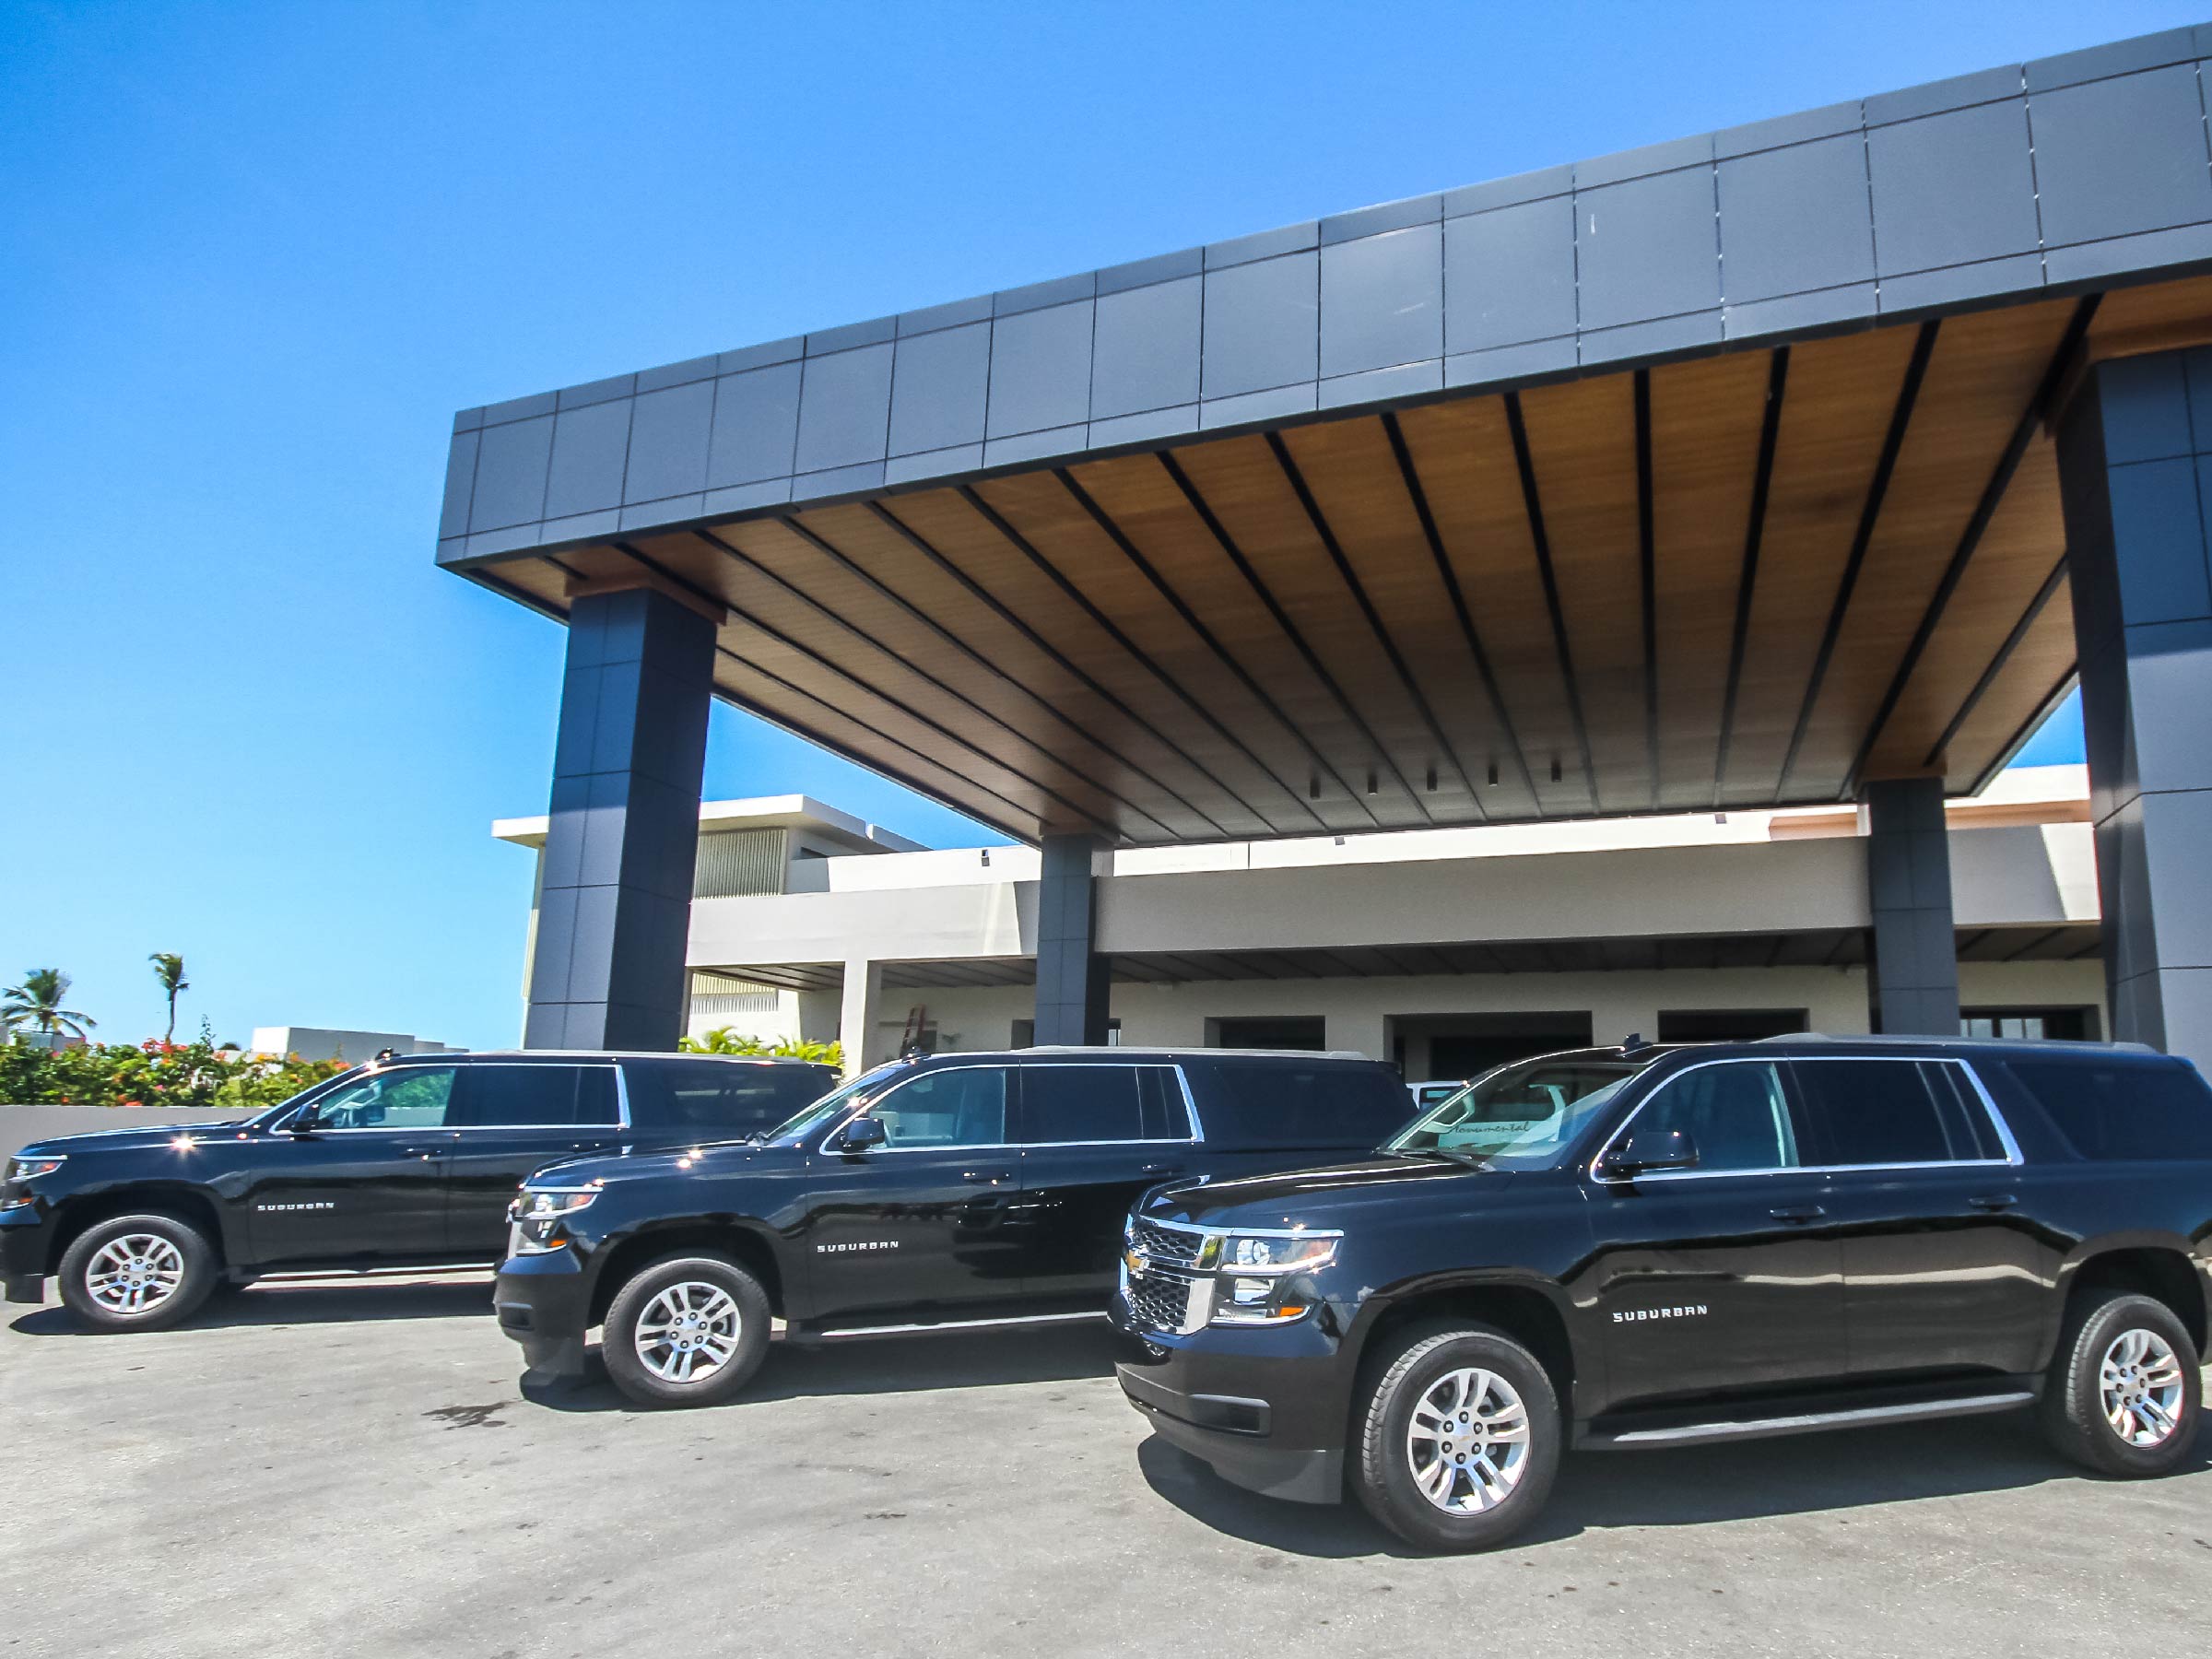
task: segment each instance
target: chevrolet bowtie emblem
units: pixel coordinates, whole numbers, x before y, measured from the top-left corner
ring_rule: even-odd
[[[1130,1277],[1134,1279],[1143,1277],[1149,1269],[1150,1264],[1148,1256],[1134,1248],[1124,1252],[1124,1259]]]

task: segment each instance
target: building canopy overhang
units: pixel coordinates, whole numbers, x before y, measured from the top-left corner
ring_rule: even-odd
[[[1938,775],[1954,794],[1979,790],[2073,684],[2076,649],[2051,417],[2089,361],[2212,340],[2212,181],[2197,88],[2200,31],[2182,30],[982,298],[464,413],[456,422],[441,560],[557,617],[582,593],[650,584],[713,618],[722,697],[1023,841],[1072,830],[1135,845],[1850,800],[1868,779]]]

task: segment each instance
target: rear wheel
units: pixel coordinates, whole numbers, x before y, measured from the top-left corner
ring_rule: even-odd
[[[2115,1291],[2087,1300],[2067,1319],[2040,1406],[2046,1436],[2067,1457],[2099,1472],[2120,1477],[2155,1477],[2175,1468],[2188,1454],[2197,1431],[2202,1387],[2199,1356],[2185,1326],[2167,1305],[2141,1294]]]
[[[221,1273],[215,1248],[197,1227],[175,1216],[147,1213],[115,1218],[87,1230],[65,1251],[58,1275],[63,1300],[80,1320],[95,1328],[109,1331],[164,1329],[189,1318],[214,1290]]]
[[[1494,1547],[1520,1532],[1541,1511],[1555,1477],[1564,1440],[1559,1408],[1549,1376],[1529,1350],[1502,1332],[1478,1324],[1415,1339],[1377,1378],[1360,1414],[1354,1486],[1364,1507],[1395,1535],[1418,1547],[1465,1552]]]
[[[768,1351],[771,1314],[766,1292],[753,1275],[725,1256],[701,1254],[665,1258],[648,1265],[621,1287],[608,1309],[603,1330],[602,1354],[610,1378],[629,1399],[651,1407],[717,1405],[735,1396],[755,1374]]]

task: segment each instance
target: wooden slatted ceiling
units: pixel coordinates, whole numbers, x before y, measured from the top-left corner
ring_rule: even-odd
[[[1771,799],[1815,665],[1817,645],[1831,611],[1913,347],[1915,330],[1900,328],[1793,346],[1727,763],[1720,792],[1723,805],[1751,805]]]
[[[1189,703],[1121,645],[976,507],[959,494],[933,490],[888,503],[891,514],[1001,603],[1018,614],[1076,672],[1062,667],[1059,677],[1083,691],[1085,678],[1110,692],[1115,703],[1104,703],[1092,692],[1096,717],[1122,752],[1140,758],[1155,793],[1170,792],[1183,834],[1216,837],[1272,834],[1268,819],[1224,783],[1223,755],[1193,716]]]
[[[1369,628],[1268,443],[1254,436],[1193,447],[1178,454],[1184,470],[1286,617],[1294,640],[1302,640],[1321,664],[1321,684],[1339,689],[1354,713],[1353,727],[1361,739],[1353,785],[1396,804],[1410,804],[1409,823],[1465,822],[1481,813],[1456,771],[1441,770],[1436,792],[1425,790],[1427,767],[1441,759],[1410,694]]]
[[[1609,814],[1650,809],[1650,775],[1645,741],[1641,559],[1632,376],[1618,375],[1531,391],[1520,399],[1571,652],[1572,666],[1587,718],[1596,808]]]
[[[1584,816],[1594,808],[1579,763],[1579,747],[1565,680],[1546,617],[1545,600],[1501,399],[1492,397],[1434,405],[1406,411],[1398,418],[1405,440],[1485,650],[1490,658],[1544,816]],[[1500,785],[1518,770],[1511,753],[1499,754]],[[1561,761],[1559,782],[1550,780],[1553,759]]]
[[[1950,318],[1942,324],[1881,512],[1787,792],[1793,797],[1843,793],[1853,759],[1991,476],[2034,394],[2075,307],[2069,300]],[[1934,733],[1922,733],[1922,753]]]
[[[1262,605],[1163,465],[1152,456],[1133,456],[1076,466],[1071,475],[1247,674],[1307,750],[1300,774],[1319,789],[1309,796],[1335,830],[1418,827],[1428,821],[1417,805],[1394,789],[1371,800],[1363,794],[1364,774],[1371,754],[1357,725],[1301,661],[1294,643]]]
[[[1716,805],[1715,770],[1770,376],[1771,354],[1756,352],[1654,369],[1650,377],[1658,678],[1659,774],[1651,794],[1655,806],[1668,810]],[[1766,571],[1763,535],[1759,574]]]
[[[1346,820],[1344,802],[1326,809],[1306,798],[1308,759],[1295,731],[1230,673],[1201,635],[1082,504],[1063,475],[1046,473],[984,481],[975,493],[1141,653],[1163,685],[1171,687],[1184,712],[1179,723],[1185,748],[1204,761],[1227,788],[1262,818],[1266,834],[1297,834],[1362,826],[1364,819]]]
[[[1940,768],[1954,790],[1978,781],[2070,678],[2074,649],[2052,441],[2036,434],[1942,606],[1933,608],[1980,501],[2050,371],[2077,308],[2062,300],[1790,347],[1753,581],[1743,586],[1774,354],[1749,350],[1648,371],[1653,610],[1645,612],[1634,373],[1477,396],[1120,456],[513,560],[482,574],[552,610],[565,610],[570,583],[645,569],[727,606],[716,682],[732,700],[1019,838],[1089,829],[1135,844],[1832,799],[1854,779]],[[2212,331],[2212,278],[2110,296],[2088,329],[2089,350]],[[1844,578],[1892,429],[1901,434],[1854,584]],[[1544,585],[1536,524],[1548,543],[1571,684]],[[1747,604],[1735,697],[1728,694],[1739,604]],[[1928,340],[1917,399],[1902,401],[1921,339]],[[1516,403],[1530,467],[1524,485],[1512,434]]]
[[[1369,418],[1300,429],[1283,439],[1359,583],[1399,652],[1437,724],[1443,741],[1420,747],[1421,765],[1437,767],[1442,787],[1432,806],[1441,812],[1470,797],[1482,817],[1533,818],[1536,804],[1479,668],[1476,643],[1471,644],[1426,535],[1382,420]]]

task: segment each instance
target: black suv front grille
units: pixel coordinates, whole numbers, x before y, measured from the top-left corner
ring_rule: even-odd
[[[1205,1235],[1164,1227],[1138,1218],[1131,1226],[1131,1241],[1134,1247],[1154,1262],[1187,1266],[1196,1264]]]
[[[1169,1332],[1180,1331],[1187,1317],[1192,1281],[1154,1272],[1131,1281],[1129,1296],[1133,1315],[1139,1325]]]

